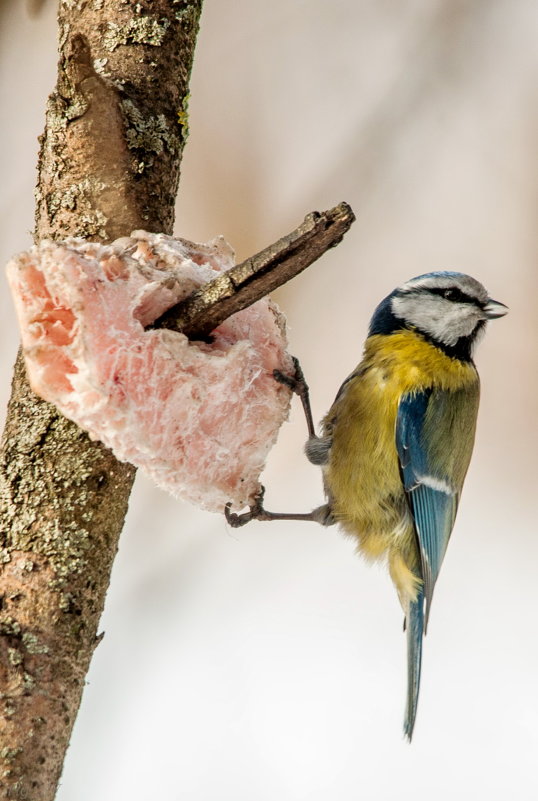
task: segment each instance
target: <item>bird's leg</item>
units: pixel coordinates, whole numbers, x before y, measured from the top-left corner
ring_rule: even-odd
[[[237,514],[230,511],[231,507],[230,503],[226,504],[225,509],[225,516],[227,521],[232,527],[237,528],[242,526],[254,520],[262,521],[285,520],[296,520],[314,522],[327,526],[335,522],[333,518],[328,504],[319,507],[313,510],[309,513],[273,513],[264,509],[263,504],[263,500],[265,488],[262,486],[248,512],[241,514]]]
[[[285,374],[278,370],[273,371],[274,378],[279,382],[289,387],[301,400],[307,425],[309,437],[305,446],[305,453],[309,461],[316,466],[322,466],[328,463],[328,455],[332,442],[330,437],[321,437],[316,434],[313,422],[309,396],[309,389],[299,362],[296,357],[292,357],[295,370],[294,375],[290,376]]]
[[[315,432],[309,398],[309,389],[297,358],[292,357],[294,366],[294,375],[285,374],[278,370],[273,371],[274,379],[289,387],[291,391],[300,397],[305,415],[309,437],[305,450],[308,458],[314,464],[321,465],[327,463],[330,439],[318,437]],[[332,525],[335,521],[329,504],[325,504],[307,513],[275,513],[267,511],[263,506],[263,499],[265,490],[262,486],[248,512],[240,514],[231,512],[231,503],[225,505],[225,516],[228,523],[236,529],[254,520],[262,521],[289,520],[315,522],[325,526]]]
[[[292,357],[295,372],[291,376],[283,373],[276,369],[272,372],[275,380],[289,387],[291,391],[299,396],[302,404],[308,429],[309,439],[317,439],[313,422],[309,396],[309,389],[299,362],[296,357]]]

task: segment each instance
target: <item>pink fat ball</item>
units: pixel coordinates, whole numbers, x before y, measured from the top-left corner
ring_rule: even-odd
[[[213,343],[190,342],[185,335],[164,329],[144,330],[148,325],[216,274],[233,266],[233,251],[221,236],[203,246],[160,234],[137,231],[106,246],[73,237],[60,243],[45,241],[14,258],[6,268],[18,315],[27,370],[32,389],[87,432],[111,448],[116,457],[143,469],[159,486],[208,510],[221,511],[228,500],[237,508],[251,504],[260,487],[259,478],[268,453],[289,410],[290,391],[273,378],[273,369],[293,373],[292,361],[286,350],[285,320],[277,308],[267,297],[229,318],[213,332]]]

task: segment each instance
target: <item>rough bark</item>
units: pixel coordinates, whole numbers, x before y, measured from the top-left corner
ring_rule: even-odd
[[[30,391],[20,356],[17,362],[0,457],[0,799],[53,800],[92,653],[98,641],[97,630],[134,474],[133,466],[118,463],[107,449],[93,441]],[[171,233],[181,155],[187,132],[188,84],[202,0],[93,0],[63,0],[59,7],[60,56],[57,88],[49,100],[40,156],[35,237],[58,239],[74,235],[107,241],[137,228]]]

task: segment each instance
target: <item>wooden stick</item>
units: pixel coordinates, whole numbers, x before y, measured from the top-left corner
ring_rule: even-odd
[[[249,306],[300,273],[330,248],[337,245],[355,220],[355,215],[347,203],[343,202],[325,212],[313,212],[307,215],[300,226],[265,249],[232,268],[206,284],[183,301],[169,310],[154,323],[151,328],[166,328],[185,333],[192,339],[204,339],[220,324],[231,315]]]

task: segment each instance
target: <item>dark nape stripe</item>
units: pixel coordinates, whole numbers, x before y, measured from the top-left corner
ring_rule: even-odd
[[[392,309],[392,299],[398,294],[396,289],[378,305],[370,322],[369,332],[369,336],[376,334],[389,334],[403,327],[401,319],[396,317]]]

